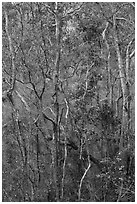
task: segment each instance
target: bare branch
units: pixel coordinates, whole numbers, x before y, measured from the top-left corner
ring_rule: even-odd
[[[84,4],[83,2],[79,7],[68,13],[63,17],[65,17],[69,15],[73,15],[81,9]]]
[[[130,4],[135,8],[135,2],[131,2]]]
[[[135,55],[135,51],[134,49],[130,55],[130,59],[131,58]]]
[[[91,162],[89,160],[89,163],[87,169],[85,169],[85,171],[80,181],[80,183],[78,195],[78,199],[80,202],[81,194],[81,189],[83,182],[84,179],[91,166]]]
[[[102,36],[104,40],[106,39],[106,35],[105,34],[109,24],[107,21],[105,28],[102,33]]]
[[[25,100],[21,94],[17,91],[15,91],[18,96],[21,100],[23,104],[24,104],[28,112],[29,111],[30,113],[30,108]]]
[[[35,85],[32,80],[31,78],[31,74],[29,68],[28,71],[29,80],[32,86],[35,93],[38,98],[39,100],[40,98],[40,97],[36,89]]]
[[[43,110],[46,111],[44,110],[49,109],[54,116],[56,116],[56,115],[52,109],[53,108],[47,107]]]
[[[47,55],[46,44],[43,31],[43,23],[41,19],[41,27],[40,25],[41,31],[41,35],[44,46],[44,49],[41,44],[42,51],[43,50],[46,63],[47,68],[47,72],[49,68],[49,64],[47,59]]]
[[[129,69],[130,57],[129,50],[132,43],[133,43],[135,39],[133,38],[129,43],[126,50],[126,76],[128,83],[129,81]]]
[[[43,80],[43,85],[42,90],[40,96],[39,96],[42,101],[42,97],[44,93],[46,86],[45,80],[45,76],[43,68],[39,65],[40,69],[41,68]]]
[[[125,18],[121,17],[116,17],[116,20],[121,20],[125,21],[130,24],[133,25],[133,22]]]
[[[49,12],[56,16],[56,14],[46,3],[45,5],[46,7]]]
[[[46,115],[46,114],[42,112],[43,116],[45,121],[48,120],[51,122],[52,122],[53,126],[57,125],[56,124],[55,121],[54,121]]]

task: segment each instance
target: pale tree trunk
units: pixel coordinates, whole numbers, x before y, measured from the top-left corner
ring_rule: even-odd
[[[11,65],[12,71],[11,86],[10,88],[7,92],[6,90],[6,94],[11,106],[12,106],[13,111],[16,112],[16,110],[14,106],[13,96],[12,93],[14,89],[15,85],[15,77],[16,73],[15,62],[14,49],[13,51],[12,41],[9,31],[9,23],[8,14],[6,10],[4,11],[5,17],[5,23],[6,21],[5,26],[5,28],[8,39],[9,48],[11,57]]]
[[[128,122],[127,127],[127,131],[129,132],[131,128],[131,109],[130,111],[131,107],[131,98],[130,87],[131,85],[129,80],[129,76],[130,60],[130,56],[129,51],[130,47],[134,40],[133,38],[129,43],[126,50],[126,78],[127,94],[127,107],[126,105],[127,110]],[[132,55],[132,54],[134,51],[131,53],[131,57]],[[129,137],[128,140],[130,139]]]
[[[11,88],[12,92],[13,91],[15,84],[15,78],[16,74],[15,61],[14,53],[12,44],[12,40],[9,32],[9,27],[8,29],[9,24],[8,15],[6,11],[5,12],[5,20],[6,24],[5,22],[5,28],[8,39],[10,52],[11,56],[12,71]]]
[[[54,135],[53,140],[54,146],[53,144],[54,152],[54,156],[53,154],[54,160],[54,179],[56,195],[56,201],[58,202],[60,199],[60,188],[61,182],[60,161],[60,139],[59,114],[60,111],[59,106],[59,75],[60,53],[60,43],[61,27],[60,25],[61,21],[61,17],[59,16],[58,9],[58,4],[56,1],[56,5],[55,9],[56,13],[55,17],[56,27],[56,53],[55,70],[55,80],[54,78],[55,84],[55,102],[56,118],[56,124],[54,130]]]
[[[61,200],[63,203],[64,195],[64,188],[65,178],[66,168],[67,154],[68,154],[67,151],[67,136],[68,128],[67,130],[68,120],[69,111],[69,107],[66,97],[64,100],[66,104],[66,108],[65,119],[65,124],[64,135],[65,139],[64,137],[65,141],[64,153],[64,157],[63,170],[62,168],[63,172],[62,179],[61,194]]]
[[[124,144],[124,133],[126,122],[126,113],[125,109],[126,103],[126,85],[124,72],[123,67],[123,63],[122,58],[119,47],[118,42],[118,38],[116,28],[116,23],[115,14],[113,17],[113,31],[114,43],[116,51],[118,62],[118,67],[120,82],[122,94],[122,100],[123,98],[122,105],[122,117],[121,132],[120,147],[120,149],[122,149]]]
[[[102,34],[104,42],[105,42],[107,50],[107,65],[108,79],[108,94],[106,95],[109,95],[109,104],[111,108],[113,104],[112,86],[111,73],[110,58],[110,47],[107,40],[106,36],[106,32],[109,25],[109,21],[108,23],[107,21],[106,26]]]

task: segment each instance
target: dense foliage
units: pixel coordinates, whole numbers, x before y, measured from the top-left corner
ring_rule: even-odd
[[[135,44],[135,4],[130,2],[103,3],[91,2],[86,3],[72,2],[45,3],[39,2],[30,2],[12,3],[8,2],[2,4],[2,60],[3,120],[3,191],[3,202],[53,202],[66,201],[73,202],[77,201],[100,202],[135,202],[135,156],[134,151],[135,147],[134,108],[134,84]]]

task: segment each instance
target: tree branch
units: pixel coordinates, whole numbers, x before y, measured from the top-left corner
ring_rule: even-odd
[[[56,16],[56,14],[46,3],[45,5],[46,7],[49,12]]]
[[[54,121],[46,115],[44,115],[46,114],[42,112],[44,119],[45,123],[47,119],[49,121],[53,124],[54,127],[56,125],[55,121]]]
[[[130,59],[131,58],[134,56],[135,52],[135,51],[134,49],[130,55]]]
[[[73,15],[81,9],[84,4],[85,3],[82,3],[79,8],[77,8],[72,11],[68,13],[63,17],[65,17],[69,15]]]

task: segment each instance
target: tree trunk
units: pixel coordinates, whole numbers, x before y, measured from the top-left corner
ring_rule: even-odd
[[[108,89],[108,94],[106,95],[109,95],[109,100],[110,108],[112,106],[113,102],[112,90],[111,73],[110,58],[110,47],[107,40],[106,35],[106,31],[109,25],[108,21],[106,24],[106,26],[102,34],[104,40],[106,45],[107,51],[107,66],[108,78],[107,83],[108,81],[107,85]]]
[[[131,126],[130,128],[131,120],[131,115],[130,111],[131,112],[130,108],[131,104],[131,100],[130,87],[129,76],[129,72],[130,60],[129,51],[130,47],[134,40],[133,38],[129,43],[126,50],[126,80],[127,84],[126,82],[127,88],[127,108],[126,106],[127,110],[128,120],[127,130],[129,133]]]
[[[120,51],[118,43],[118,38],[116,28],[116,23],[115,14],[113,17],[113,31],[114,43],[116,51],[118,61],[118,65],[119,75],[121,85],[122,97],[123,101],[122,102],[122,117],[121,132],[120,147],[120,149],[122,149],[124,144],[124,132],[125,128],[126,116],[125,108],[126,104],[126,90],[125,77],[123,67],[122,57]]]
[[[56,119],[56,125],[54,129],[54,139],[53,137],[54,145],[54,150],[55,164],[54,169],[55,167],[54,175],[55,173],[54,178],[56,178],[56,182],[54,179],[56,190],[55,188],[56,194],[56,201],[59,202],[60,198],[61,178],[60,155],[60,135],[59,118],[60,111],[59,106],[59,75],[60,53],[60,43],[61,27],[60,25],[61,21],[58,10],[58,3],[56,3],[56,9],[55,7],[56,13],[55,19],[56,25],[56,53],[55,70],[55,101]]]
[[[15,85],[15,78],[16,74],[15,61],[14,63],[15,59],[12,45],[12,39],[11,39],[8,27],[9,23],[8,16],[7,12],[5,10],[5,19],[6,23],[5,27],[7,36],[8,38],[9,46],[11,57],[12,72],[11,86],[11,90],[13,90]]]

